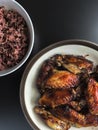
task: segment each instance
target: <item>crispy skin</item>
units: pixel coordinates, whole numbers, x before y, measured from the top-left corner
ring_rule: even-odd
[[[51,58],[51,60],[52,58],[57,66],[62,66],[66,69],[75,74],[79,74],[79,73],[87,71],[85,72],[90,73],[91,73],[93,69],[93,62],[92,62],[89,60],[85,58],[86,56],[85,57],[83,56],[69,55],[56,55]]]
[[[41,98],[39,100],[39,104],[43,106],[46,106],[54,108],[55,107],[61,105],[66,104],[72,100],[74,96],[69,90],[63,89],[65,90],[61,89],[59,90],[52,90],[45,92]]]
[[[78,76],[67,71],[57,71],[51,75],[47,80],[45,86],[47,88],[61,89],[62,87],[62,89],[71,88],[77,86],[79,82],[79,77]]]
[[[35,112],[41,116],[44,120],[47,125],[51,128],[55,130],[68,130],[70,127],[70,123],[69,122],[65,122],[61,120],[53,115],[48,111],[43,108],[37,107],[35,107]]]
[[[90,112],[94,115],[98,115],[98,82],[96,81],[92,78],[90,78],[88,82],[87,94],[86,98],[87,100]]]
[[[91,62],[91,61],[86,59],[85,57],[81,56],[67,55],[64,56],[65,62],[65,69],[67,66],[67,69],[76,74],[79,73],[81,73],[82,70],[87,70],[85,71],[89,73],[92,72],[93,66],[93,62]]]
[[[98,126],[98,115],[93,115],[90,113],[88,113],[84,115],[74,110],[75,109],[60,107],[56,107],[58,108],[52,109],[52,111],[56,117],[64,121],[66,121],[66,120],[70,122],[70,123],[76,127],[85,127],[94,126]]]
[[[93,115],[90,113],[86,113],[88,114],[84,115],[70,108],[64,107],[57,107],[48,111],[41,107],[37,106],[34,109],[36,113],[40,115],[44,120],[48,126],[55,130],[68,130],[73,124],[76,127],[83,127],[96,126],[94,127],[98,126],[98,115]]]
[[[54,71],[54,70],[58,70],[58,71],[60,70],[65,71],[66,69],[71,72],[75,74],[86,73],[87,73],[87,74],[92,72],[93,70],[93,62],[90,61],[85,58],[86,57],[81,56],[67,55],[62,55],[59,54],[55,55],[44,62],[41,67],[37,81],[37,84],[41,94],[42,93],[45,91],[45,83],[46,81]]]
[[[86,126],[86,119],[85,115],[83,115],[72,109],[68,107],[69,108],[65,107],[58,107],[54,109],[52,109],[52,113],[53,112],[55,116],[64,121],[68,120],[68,121],[72,123],[70,124],[74,124],[77,128],[78,127]]]
[[[52,63],[48,60],[46,61],[44,61],[46,62],[42,64],[40,72],[38,77],[37,84],[38,85],[40,85],[43,81],[47,79],[48,76],[49,78],[49,75],[53,69],[54,68],[53,63]]]
[[[52,72],[54,67],[53,63],[54,64],[51,60],[46,60],[42,65],[37,79],[37,84],[39,91],[41,94],[44,93],[45,89],[44,84],[46,80]]]

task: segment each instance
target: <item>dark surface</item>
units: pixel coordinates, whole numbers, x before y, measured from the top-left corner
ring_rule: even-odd
[[[19,95],[19,91],[21,78],[24,70],[27,64],[34,55],[47,46],[55,42],[68,39],[83,39],[91,41],[98,43],[98,0],[42,0],[17,0],[27,11],[31,18],[34,25],[35,33],[35,37],[34,48],[30,57],[28,60],[20,69],[13,73],[7,76],[1,77],[0,78],[0,84],[1,88],[0,93],[0,130],[32,130],[25,118],[21,109]]]

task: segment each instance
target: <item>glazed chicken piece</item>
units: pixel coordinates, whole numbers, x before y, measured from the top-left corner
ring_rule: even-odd
[[[79,127],[77,128],[81,127],[98,126],[98,115],[93,115],[90,113],[88,113],[84,115],[78,112],[73,109],[68,107],[69,106],[65,107],[57,107],[53,109],[48,110],[44,110],[46,109],[38,106],[37,105],[34,109],[37,114],[41,116],[41,117],[49,127],[55,130],[70,130],[68,129],[72,126]]]
[[[71,91],[65,89],[63,90],[64,89],[57,90],[59,89],[55,90],[54,89],[52,90],[46,91],[39,100],[39,104],[42,106],[46,106],[54,108],[55,107],[60,106],[58,105],[63,105],[69,103],[73,98],[74,100],[74,96],[71,92]]]
[[[85,58],[85,57],[82,56],[73,56],[73,55],[56,55],[52,57],[47,60],[42,65],[40,70],[40,72],[37,80],[37,85],[41,94],[42,93],[43,94],[45,91],[46,88],[45,87],[46,85],[51,88],[51,86],[53,86],[53,88],[57,87],[58,88],[59,87],[63,88],[65,86],[69,88],[70,86],[75,86],[77,83],[76,83],[77,81],[79,79],[77,78],[78,76],[76,76],[76,74],[80,74],[80,73],[83,73],[84,74],[85,72],[86,76],[81,76],[81,77],[85,77],[83,79],[87,78],[86,76],[88,75],[88,73],[92,72],[93,69],[93,63]],[[64,75],[65,75],[65,72],[66,72],[66,80],[65,80],[65,76]],[[58,71],[58,73],[54,73],[55,71]],[[59,75],[62,75],[60,78]],[[54,80],[54,83],[51,81]],[[56,81],[58,80],[58,82],[56,83]],[[62,71],[65,71],[65,72],[62,72]],[[71,74],[70,77],[69,74]],[[68,84],[71,83],[71,85]],[[67,69],[68,71],[66,71]],[[65,80],[65,82],[63,82]],[[70,72],[67,72],[70,71]],[[66,84],[65,84],[66,81]],[[70,73],[70,72],[72,72]],[[61,74],[61,73],[63,73]],[[73,78],[75,78],[73,79]],[[48,79],[50,79],[48,80]],[[59,72],[60,71],[60,72]],[[73,74],[72,74],[73,73]],[[52,77],[51,77],[52,76]],[[50,77],[50,78],[49,77]],[[62,77],[62,78],[61,77]],[[64,77],[64,78],[63,77]],[[53,79],[54,78],[54,79]],[[59,81],[60,81],[60,82]],[[71,82],[70,82],[71,81]],[[52,83],[51,83],[52,82]],[[59,83],[58,82],[59,82]],[[45,83],[46,83],[46,84]],[[59,84],[59,85],[58,85]]]
[[[70,73],[72,72],[64,71],[57,71],[53,73],[47,80],[45,84],[45,87],[48,88],[61,89],[65,89],[74,87],[78,85],[79,81],[79,77],[77,75]]]
[[[78,112],[71,108],[67,107],[58,107],[54,109],[52,109],[52,111],[56,117],[62,120],[62,121],[66,121],[66,119],[68,123],[68,120],[71,124],[72,125],[76,127],[85,127],[94,126],[98,126],[98,116],[97,115],[93,115],[90,113],[85,114],[85,115]]]
[[[85,57],[81,56],[65,55],[66,62],[68,62],[68,64],[65,64],[65,68],[66,68],[76,74],[79,73],[80,73],[85,70],[87,70],[85,71],[89,73],[92,72],[93,66],[93,62],[91,62],[91,61],[86,59]]]
[[[42,65],[40,71],[40,72],[38,76],[37,83],[38,88],[40,93],[43,94],[45,90],[45,89],[44,85],[46,80],[52,72],[54,68],[54,63],[50,60],[46,60]]]
[[[70,127],[70,123],[67,121],[65,122],[61,120],[53,115],[48,111],[43,108],[38,107],[34,107],[36,108],[34,109],[37,114],[41,116],[47,125],[54,130],[68,130]]]
[[[55,59],[59,66],[62,66],[66,69],[75,74],[79,74],[79,73],[87,71],[85,72],[90,73],[91,73],[93,68],[93,62],[92,62],[84,57],[82,56],[68,55],[57,55],[56,54]]]
[[[89,111],[92,113],[90,114],[97,115],[98,115],[98,83],[95,79],[91,78],[90,78],[88,82],[87,94],[85,95],[87,95],[86,98],[88,103],[89,109]]]
[[[51,110],[52,112],[52,114],[53,112],[55,116],[64,121],[68,120],[70,123],[76,127],[79,127],[86,126],[86,119],[85,115],[81,114],[73,109],[67,106],[68,107],[64,106],[66,107],[57,107]]]

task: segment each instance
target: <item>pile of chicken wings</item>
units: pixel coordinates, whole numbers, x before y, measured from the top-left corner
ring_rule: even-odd
[[[38,101],[38,105],[34,108],[34,110],[44,121],[51,129],[56,130],[67,130],[72,126],[79,127],[98,126],[98,68],[97,64],[95,67],[94,63],[86,58],[89,56],[69,55],[56,54],[51,57],[45,61],[42,65],[36,82],[37,82],[37,86],[40,94],[40,97]]]

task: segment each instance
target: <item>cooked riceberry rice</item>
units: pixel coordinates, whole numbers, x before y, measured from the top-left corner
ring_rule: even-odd
[[[28,36],[28,29],[25,21],[23,17],[17,12],[13,10],[8,10],[4,8],[6,7],[0,7],[0,71],[14,66],[18,64],[21,61],[25,54],[27,50],[28,46],[29,39]]]

